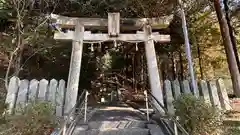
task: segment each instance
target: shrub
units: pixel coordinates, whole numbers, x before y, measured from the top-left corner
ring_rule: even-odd
[[[240,135],[240,124],[233,124],[226,126],[225,132],[224,135]]]
[[[222,120],[223,116],[220,110],[219,110],[215,107],[213,107],[209,104],[204,102],[204,100],[200,98],[196,98],[196,97],[190,94],[184,94],[178,98],[174,103],[174,104],[176,111],[176,115],[180,118],[180,122],[189,133],[189,134],[193,135],[197,135],[206,134],[213,135],[220,131],[220,129],[222,126]]]
[[[3,114],[5,111],[7,107],[7,105],[5,103],[3,96],[0,96],[0,114]],[[0,115],[0,125],[5,123],[5,119],[4,115]],[[0,130],[1,132],[1,128]]]
[[[50,103],[42,101],[43,102],[39,101],[40,102],[33,102],[29,104],[24,107],[17,107],[15,115],[9,115],[5,116],[5,124],[1,124],[1,130],[3,135],[46,135],[49,133],[49,129],[54,128],[57,124],[57,120],[54,114],[53,106]]]

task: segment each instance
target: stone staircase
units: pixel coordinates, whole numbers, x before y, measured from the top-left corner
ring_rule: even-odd
[[[167,135],[163,131],[158,125],[154,124],[148,124],[147,122],[143,121],[100,121],[102,122],[97,121],[93,121],[86,124],[84,126],[84,124],[77,126],[77,127],[74,132],[73,135]]]
[[[163,129],[153,122],[149,122],[144,119],[139,112],[138,112],[124,108],[119,107],[117,108],[112,109],[100,110],[96,111],[96,113],[92,115],[87,124],[84,124],[81,122],[78,123],[76,128],[73,133],[73,135],[167,135],[167,134],[163,132]]]

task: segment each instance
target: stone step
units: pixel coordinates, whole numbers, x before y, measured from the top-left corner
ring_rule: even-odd
[[[153,124],[147,124],[147,128],[149,129],[150,133],[150,135],[167,135],[165,134],[164,134],[163,130],[159,125]]]
[[[73,135],[81,135],[79,134],[88,135],[92,135],[99,134],[103,135],[120,134],[120,135],[127,132],[129,134],[140,133],[137,131],[144,131],[144,132],[148,131],[149,135],[167,135],[167,133],[163,131],[165,129],[162,129],[159,125],[153,124],[146,124],[142,121],[143,122],[135,121],[130,121],[131,122],[139,123],[141,125],[139,126],[127,126],[132,124],[127,124],[128,121],[119,121],[117,124],[117,121],[113,122],[114,121],[103,121],[102,123],[104,124],[100,125],[101,122],[91,122],[86,125],[77,126]],[[130,129],[131,131],[131,132],[129,131]]]
[[[114,128],[112,129],[104,130],[96,129],[86,130],[88,131],[80,130],[81,131],[75,130],[73,134],[74,135],[149,135],[149,129],[134,128],[132,129],[122,129]]]
[[[116,128],[120,129],[133,128],[145,128],[146,126],[146,122],[144,121],[91,121],[89,122],[88,123],[89,129],[112,129]]]

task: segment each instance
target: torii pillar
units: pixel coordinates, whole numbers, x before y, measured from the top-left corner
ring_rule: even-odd
[[[144,25],[145,41],[145,50],[147,62],[148,72],[150,84],[152,94],[156,99],[161,104],[164,106],[163,97],[163,91],[161,86],[159,72],[158,67],[157,60],[154,43],[154,40],[151,38],[152,32],[151,26],[147,24]],[[162,112],[163,112],[163,108],[153,99],[155,106],[156,107]]]
[[[78,96],[78,91],[80,75],[81,65],[83,48],[84,30],[84,26],[78,21],[76,20],[75,30],[74,35],[72,42],[72,49],[70,66],[69,71],[68,81],[67,85],[66,98],[65,102],[66,100],[67,105],[65,105],[64,113],[67,114],[75,110],[75,107],[74,109]],[[73,108],[74,110],[72,110]]]

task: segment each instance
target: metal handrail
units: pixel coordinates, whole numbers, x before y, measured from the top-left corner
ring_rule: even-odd
[[[148,94],[146,90],[144,92],[146,105],[147,115],[146,113],[147,117],[148,122],[150,120],[149,116],[149,112],[148,99]]]
[[[83,109],[84,111],[84,123],[88,122],[86,121],[87,115],[87,103],[88,95],[89,95],[88,91],[85,91],[84,101],[80,104],[78,113],[77,114],[77,115],[72,122],[71,122],[69,127],[66,133],[66,135],[72,135],[73,132],[76,127],[77,123],[81,118],[81,117],[83,114]]]
[[[67,128],[67,126],[69,123],[71,119],[71,117],[75,115],[76,108],[80,109],[80,111],[81,113],[82,105],[83,104],[85,100],[82,102],[81,102],[81,101],[84,96],[84,94],[85,96],[87,92],[85,89],[81,94],[73,108],[71,109],[68,115],[67,115],[63,124],[61,127],[61,128],[58,133],[59,135],[63,134],[61,135],[69,135],[66,133],[70,131],[68,129],[70,128]],[[71,121],[70,126],[72,123]],[[80,102],[82,103],[78,104]],[[76,106],[80,105],[79,106],[79,107]],[[86,96],[85,97],[86,99]]]
[[[87,107],[88,103],[87,105],[88,101],[88,96],[89,94],[87,90],[85,95],[85,99],[84,103],[85,101],[84,106],[84,123],[88,122],[87,121]]]
[[[161,105],[163,104],[159,102],[155,96],[151,94],[151,91],[150,93],[148,89],[147,91],[149,96],[150,95],[162,109],[167,116],[170,117],[170,118],[174,123],[175,126],[178,127],[181,132],[185,135],[189,135],[189,134],[178,121],[176,118],[170,115],[169,116],[167,109],[163,106],[165,105]],[[151,102],[153,105],[160,114],[161,112],[158,108],[154,106],[153,102],[153,100],[150,100],[150,104]],[[175,129],[173,132],[176,131]]]
[[[166,131],[168,132],[166,133],[174,134],[174,132],[170,126],[169,124],[164,121],[160,119],[161,123],[162,125],[163,123],[163,127],[164,126]],[[161,115],[162,111],[158,110],[158,109],[154,104],[152,100],[150,100],[149,104],[150,102],[150,105],[155,109],[153,110],[157,110]]]
[[[81,107],[79,113],[78,111],[78,115],[77,115],[75,119],[74,117],[74,119],[69,125],[66,131],[65,130],[65,135],[71,135],[71,134],[74,130],[76,126],[76,121],[77,123],[76,119],[78,119],[79,121],[81,114],[82,116],[82,110],[83,102],[80,107]]]
[[[77,121],[78,123],[82,117],[83,113],[84,113],[84,123],[88,122],[87,121],[87,108],[88,96],[89,94],[87,90],[85,93],[85,97],[83,102],[81,104],[79,108],[79,110],[77,114],[78,114],[75,118],[71,123],[67,130],[66,135],[72,135],[73,132],[77,125]],[[83,111],[84,109],[84,112]]]

